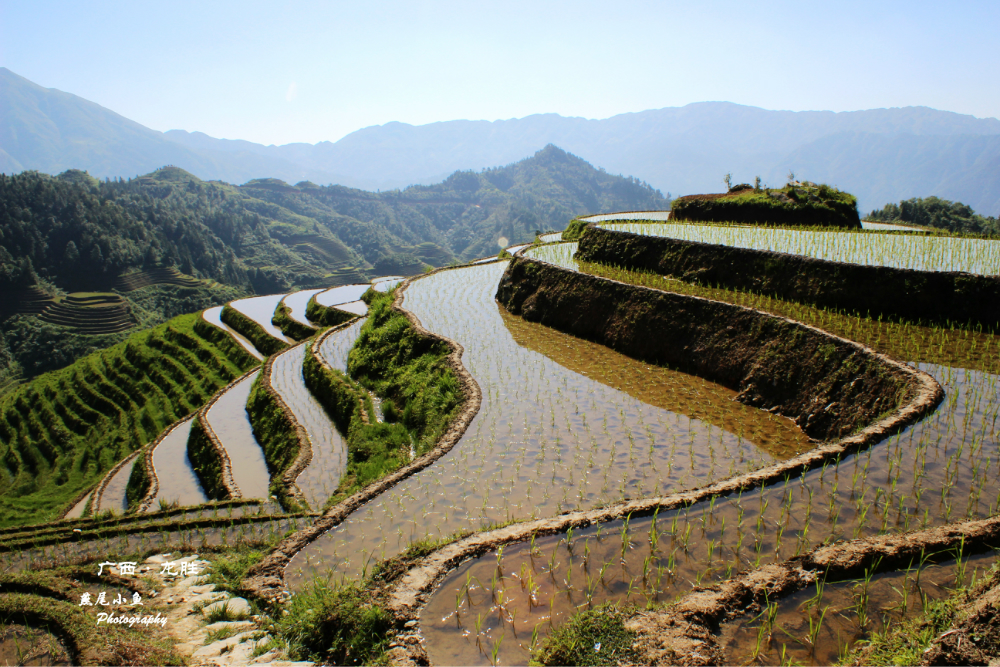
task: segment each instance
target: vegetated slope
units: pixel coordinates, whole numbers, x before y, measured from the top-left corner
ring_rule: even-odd
[[[808,182],[789,182],[785,187],[778,189],[761,188],[760,186],[738,185],[723,194],[691,195],[676,199],[671,209],[671,220],[732,222],[755,225],[760,224],[836,227],[861,229],[856,197],[826,185],[818,185]]]
[[[989,234],[1000,234],[1000,222],[997,218],[979,215],[968,205],[931,196],[926,198],[914,198],[895,204],[891,203],[882,208],[871,212],[865,219],[890,223],[897,222],[930,227],[961,233],[965,232]]]
[[[100,177],[129,177],[171,163],[206,178],[238,183],[267,175],[292,183],[305,180],[375,190],[438,182],[452,172],[515,162],[552,142],[613,173],[638,174],[656,187],[684,193],[714,190],[725,171],[733,171],[741,181],[759,174],[769,183],[779,183],[790,169],[854,192],[865,210],[885,202],[928,193],[968,202],[976,209],[995,216],[1000,207],[1000,121],[920,107],[847,111],[774,111],[724,102],[707,102],[622,114],[605,119],[566,118],[552,113],[491,122],[458,120],[416,126],[395,122],[360,129],[335,142],[266,146],[246,141],[216,139],[199,132],[157,132],[74,95],[40,86],[0,67],[0,171],[10,174],[30,168],[54,174],[69,168],[85,169]]]
[[[117,461],[154,438],[169,424],[199,408],[210,396],[256,362],[224,333],[202,321],[199,314],[183,315],[153,329],[134,334],[124,342],[84,358],[59,371],[45,374],[0,400],[0,526],[40,522],[56,518],[67,505],[98,480]]]
[[[304,182],[293,188],[284,184],[254,181],[240,188],[301,214],[316,218],[376,267],[379,273],[392,273],[392,263],[413,257],[432,265],[443,265],[452,257],[467,259],[494,254],[500,245],[532,241],[536,232],[562,228],[573,216],[605,210],[641,210],[669,208],[669,200],[651,186],[634,178],[611,175],[550,144],[530,157],[510,165],[479,171],[456,172],[440,184],[375,193],[338,186],[322,187]]]

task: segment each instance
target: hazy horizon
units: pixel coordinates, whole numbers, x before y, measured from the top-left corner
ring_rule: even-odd
[[[93,5],[0,1],[0,65],[42,86],[78,95],[153,129],[199,131],[216,138],[239,139],[270,145],[335,141],[359,129],[395,122],[418,125],[455,120],[508,120],[546,113],[592,119],[716,100],[766,109],[842,111],[921,106],[985,118],[1000,118],[1000,88],[987,84],[1000,76],[993,26],[1000,24],[1000,5],[974,1],[957,6],[891,1],[874,6],[858,1],[819,6],[780,1],[752,9],[734,1],[692,6],[680,3],[636,2],[623,4],[498,2],[469,6],[459,2],[389,3],[173,3],[166,13],[158,3],[110,2]]]

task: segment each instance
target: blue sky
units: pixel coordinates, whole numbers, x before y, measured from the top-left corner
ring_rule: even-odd
[[[271,143],[334,141],[359,128],[396,120],[416,124],[463,118],[494,120],[548,112],[593,118],[714,99],[775,109],[836,111],[920,105],[975,115],[1000,117],[1000,2],[711,2],[292,2],[78,2],[39,0],[0,0],[0,64],[39,84],[83,96],[156,130],[200,130],[213,136]]]

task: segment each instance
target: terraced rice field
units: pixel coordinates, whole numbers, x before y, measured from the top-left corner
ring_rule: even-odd
[[[115,293],[80,293],[53,300],[40,314],[40,319],[47,323],[70,327],[82,333],[97,335],[123,332],[134,326],[135,322],[124,300]]]
[[[331,307],[360,300],[362,295],[372,286],[369,284],[357,284],[337,287],[321,292],[316,295],[316,302],[323,306]]]
[[[314,289],[310,290],[303,290],[290,294],[283,299],[282,303],[289,307],[289,316],[294,320],[306,326],[312,326],[306,315],[306,310],[309,300],[315,295],[321,292],[321,289]]]
[[[988,517],[1000,510],[1000,441],[995,430],[1000,411],[1000,375],[962,365],[997,367],[991,356],[981,352],[996,344],[992,336],[952,331],[899,327],[906,335],[909,362],[932,375],[943,386],[947,400],[929,417],[871,449],[758,491],[698,504],[686,509],[610,523],[514,545],[466,563],[451,573],[420,616],[432,664],[525,664],[532,644],[577,611],[608,602],[645,604],[669,601],[691,589],[768,562],[779,562],[823,543],[939,525],[960,519]],[[835,600],[802,608],[802,595],[781,603],[783,616],[777,620],[796,632],[760,646],[760,619],[744,619],[723,632],[732,663],[756,659],[784,663],[788,655],[811,664],[829,664],[830,657],[879,626],[869,621],[885,609],[885,595],[866,597],[860,611],[822,627],[822,605],[856,608]],[[533,249],[528,254],[574,270],[573,243]],[[802,628],[821,628],[811,644]],[[862,329],[881,328],[881,323],[861,324]],[[854,582],[838,586],[853,590]]]
[[[296,343],[286,336],[271,322],[278,304],[285,298],[284,294],[273,295],[256,297],[234,301],[230,305],[262,327],[268,334],[282,342],[292,345]]]
[[[221,321],[221,314],[224,306],[218,306],[204,310],[202,316],[205,321],[224,331],[243,347],[248,353],[258,360],[262,360],[263,356],[250,341],[227,325]]]
[[[206,413],[208,424],[217,435],[225,448],[232,464],[233,478],[239,488],[243,498],[268,498],[270,477],[262,448],[256,439],[246,410],[246,406],[252,385],[258,374],[253,372],[239,382],[233,383]]]
[[[158,490],[151,509],[155,509],[160,504],[175,504],[179,506],[193,506],[209,501],[193,469],[187,450],[187,445],[192,423],[189,419],[174,427],[161,441],[154,450],[152,459],[154,468],[158,477]]]
[[[337,488],[347,463],[346,445],[323,408],[306,387],[302,373],[302,364],[309,345],[305,342],[277,355],[274,361],[271,374],[271,384],[291,410],[297,422],[304,428],[311,443],[313,456],[309,466],[296,478],[296,484],[302,492],[311,508],[320,509]]]
[[[414,281],[405,292],[404,305],[429,329],[464,345],[463,362],[481,387],[484,402],[462,440],[443,458],[351,515],[349,519],[307,547],[292,562],[286,575],[294,589],[313,573],[352,578],[374,561],[400,552],[411,540],[444,537],[462,529],[478,529],[497,522],[546,516],[570,509],[592,507],[624,498],[661,494],[757,467],[804,448],[804,436],[788,421],[763,415],[740,436],[722,428],[738,419],[730,412],[732,391],[667,370],[634,363],[598,345],[581,348],[581,341],[550,330],[523,328],[521,322],[502,316],[493,297],[506,261],[441,272]],[[579,370],[571,370],[530,347],[535,344],[576,357]],[[618,369],[614,388],[590,377],[586,373],[606,373],[608,369]]]
[[[111,510],[120,514],[124,513],[128,507],[126,497],[126,487],[133,467],[137,459],[133,459],[124,465],[113,475],[104,488],[100,500],[99,505],[94,509],[98,511]]]
[[[994,240],[901,234],[875,234],[864,231],[808,231],[755,227],[673,223],[669,224],[647,223],[603,223],[601,227],[641,235],[666,237],[712,244],[793,254],[831,261],[929,271],[959,271],[984,275],[1000,275],[1000,242]]]

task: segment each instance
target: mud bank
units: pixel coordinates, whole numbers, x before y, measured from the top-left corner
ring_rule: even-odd
[[[764,566],[714,586],[693,591],[677,602],[663,609],[637,611],[625,623],[626,628],[637,635],[638,663],[654,665],[703,665],[724,664],[725,657],[715,638],[720,624],[748,613],[760,612],[762,606],[803,588],[820,578],[830,583],[858,578],[867,570],[878,573],[907,567],[927,556],[930,562],[954,558],[954,550],[961,545],[965,553],[987,550],[1000,544],[1000,517],[985,520],[971,521],[916,532],[851,541],[820,547],[802,556],[780,563]],[[996,601],[996,593],[984,598],[981,606],[992,608]],[[923,664],[977,664],[954,662],[928,662]]]
[[[1000,277],[954,272],[935,272],[834,262],[776,252],[747,249],[609,230],[591,224],[580,238],[576,259],[669,276],[688,282],[756,292],[787,300],[807,303],[822,307],[930,322],[953,322],[978,324],[993,329],[1000,327]]]
[[[915,371],[856,343],[794,321],[740,306],[635,286],[567,270],[538,261],[519,257],[511,262],[500,283],[496,299],[513,314],[604,345],[633,358],[678,369],[717,382],[738,392],[737,401],[790,418],[811,438],[824,441],[839,438],[875,422],[881,416],[915,399],[929,378],[919,379]]]
[[[263,560],[248,571],[247,576],[241,583],[241,589],[249,595],[266,600],[279,600],[286,596],[284,570],[295,554],[318,537],[343,521],[354,511],[408,477],[427,467],[450,451],[463,435],[481,406],[482,396],[479,386],[460,361],[465,350],[459,343],[431,332],[424,328],[413,314],[402,308],[402,299],[406,289],[415,277],[398,286],[392,308],[405,316],[419,335],[446,344],[451,351],[444,361],[459,379],[463,400],[460,412],[432,450],[400,469],[373,483],[330,508],[312,525],[286,538]],[[450,269],[437,269],[428,275]]]

